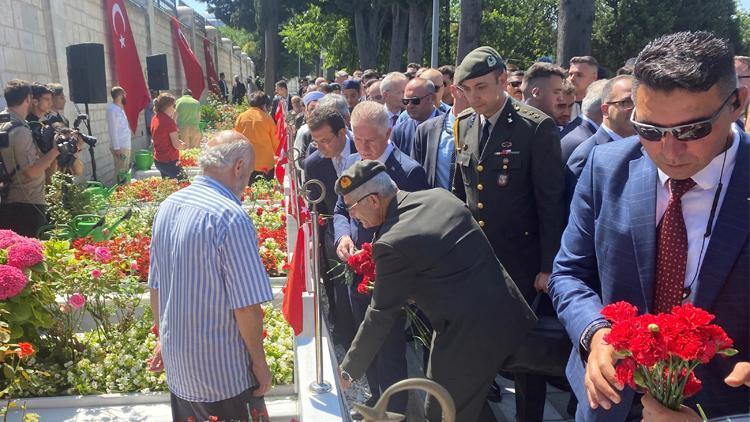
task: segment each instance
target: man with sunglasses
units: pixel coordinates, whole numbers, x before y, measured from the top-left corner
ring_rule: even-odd
[[[477,48],[468,54],[457,69],[454,80],[472,108],[458,115],[454,134],[457,149],[455,179],[453,185],[454,193],[466,203],[491,244],[496,255],[529,303],[545,289],[564,225],[564,177],[558,130],[551,118],[534,108],[509,98],[505,91],[507,74],[503,60],[493,48],[484,46]],[[545,400],[545,379],[535,374],[515,372],[517,418],[521,421],[542,420]],[[558,84],[562,84],[562,74],[555,76]],[[551,304],[547,298],[548,313],[553,313]]]
[[[506,91],[509,96],[518,101],[523,101],[523,92],[521,88],[525,72],[519,70],[511,73],[508,77],[508,81],[506,87]]]
[[[750,181],[750,136],[732,127],[748,97],[748,88],[738,86],[729,43],[708,32],[682,32],[660,37],[643,48],[634,66],[632,123],[639,136],[593,147],[576,187],[571,206],[571,214],[548,287],[557,311],[574,345],[567,367],[567,376],[579,401],[576,420],[595,421],[618,421],[641,420],[641,396],[615,380],[615,351],[602,339],[611,329],[600,313],[604,305],[624,300],[636,306],[640,313],[668,312],[675,305],[691,303],[717,316],[713,322],[724,328],[740,352],[732,358],[718,358],[696,368],[696,375],[702,382],[702,390],[685,402],[691,408],[698,402],[711,418],[750,411],[750,391],[747,386],[732,388],[722,382],[737,362],[750,360],[750,273],[750,249],[748,245]],[[647,396],[643,402],[654,404]]]
[[[402,113],[401,117],[406,116],[405,120],[397,124],[393,129],[391,140],[395,146],[405,154],[410,155],[412,149],[417,126],[428,119],[444,114],[434,106],[437,89],[431,80],[420,77],[416,77],[408,82],[405,88],[402,102],[406,109],[406,113]],[[439,80],[442,82],[442,75]]]
[[[566,182],[568,182],[568,191],[570,196],[581,173],[591,150],[596,146],[623,139],[636,134],[633,125],[629,120],[634,106],[631,96],[632,86],[632,75],[619,75],[607,81],[603,88],[602,95],[603,100],[601,104],[602,123],[597,132],[577,147],[571,155],[566,164]]]

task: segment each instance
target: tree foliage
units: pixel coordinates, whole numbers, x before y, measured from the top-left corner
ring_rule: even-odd
[[[510,2],[499,0],[487,0],[485,4],[482,19],[480,37],[481,45],[489,45],[496,49],[504,59],[517,65],[522,69],[529,66],[540,57],[553,55],[556,44],[556,38],[557,0],[517,0]]]
[[[311,5],[307,10],[293,17],[282,26],[280,33],[284,47],[290,52],[298,55],[309,63],[316,63],[322,55],[324,68],[337,68],[348,67],[353,68],[356,64],[356,51],[350,37],[350,20],[346,18],[333,13],[324,13],[318,5]]]

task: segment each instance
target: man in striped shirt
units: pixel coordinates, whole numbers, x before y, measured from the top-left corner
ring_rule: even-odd
[[[241,206],[240,196],[254,168],[254,153],[251,145],[243,135],[233,130],[220,133],[205,146],[198,160],[204,174],[196,178],[190,186],[170,195],[159,208],[153,223],[149,283],[156,332],[161,334],[151,369],[166,369],[168,386],[171,393],[173,420],[182,422],[188,420],[207,420],[211,415],[221,420],[255,420],[266,412],[263,396],[270,388],[272,379],[263,348],[263,314],[260,303],[272,300],[272,290],[258,251],[254,224]]]

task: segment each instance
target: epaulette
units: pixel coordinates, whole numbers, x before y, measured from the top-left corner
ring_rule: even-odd
[[[474,114],[476,112],[472,109],[474,108],[468,107],[470,108],[467,108],[461,112],[456,116],[456,120],[460,120],[468,117]]]
[[[541,111],[535,108],[524,103],[514,102],[514,107],[518,114],[523,118],[525,118],[535,122],[536,124],[541,123],[545,119],[549,117]]]

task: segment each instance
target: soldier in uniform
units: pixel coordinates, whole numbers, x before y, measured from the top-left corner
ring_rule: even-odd
[[[486,237],[463,203],[444,189],[435,189],[410,193],[398,190],[383,164],[374,160],[361,160],[343,172],[336,184],[336,192],[340,194],[352,217],[358,219],[365,228],[377,230],[372,248],[376,271],[372,300],[352,345],[340,366],[341,385],[346,388],[353,379],[362,376],[402,313],[409,300],[415,301],[428,317],[434,328],[427,376],[446,388],[455,402],[457,411],[456,420],[461,422],[496,421],[485,399],[491,383],[505,358],[514,351],[534,325],[535,318],[522,296],[493,253]],[[427,415],[429,421],[440,421],[440,408],[428,398]]]
[[[505,91],[507,75],[503,60],[493,48],[484,46],[475,49],[466,56],[456,71],[454,81],[463,92],[471,108],[458,115],[454,132],[457,151],[455,177],[453,187],[454,194],[466,202],[472,214],[486,235],[496,255],[530,304],[539,292],[546,292],[548,280],[564,226],[564,176],[558,130],[553,120],[542,112],[508,96]],[[517,416],[520,421],[542,420],[545,397],[545,378],[529,374],[515,373]]]

